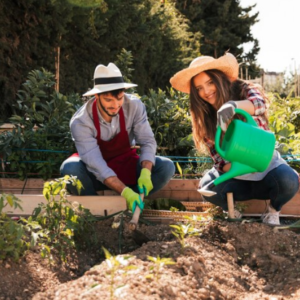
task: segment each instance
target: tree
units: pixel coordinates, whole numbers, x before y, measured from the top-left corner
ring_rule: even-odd
[[[239,0],[175,0],[176,8],[190,20],[191,24],[191,29],[193,33],[197,32],[201,33],[201,54],[212,56],[216,58],[223,55],[228,50],[237,57],[240,62],[249,64],[247,67],[252,78],[259,73],[259,69],[255,64],[255,60],[260,48],[258,40],[253,37],[250,29],[258,20],[258,13],[251,15],[250,14],[255,5],[244,8],[241,7]],[[252,49],[247,53],[244,52],[243,44],[253,43]]]
[[[123,49],[131,53],[133,57],[132,68],[132,81],[138,84],[138,92],[143,95],[151,88],[164,88],[169,85],[169,80],[172,75],[183,67],[194,57],[199,54],[199,36],[189,31],[188,21],[177,11],[173,4],[165,6],[156,0],[112,0],[108,1],[99,0],[13,0],[0,2],[0,67],[2,71],[0,77],[0,95],[2,112],[8,110],[6,120],[13,112],[11,108],[16,100],[16,93],[30,71],[42,67],[60,77],[59,86],[59,91],[64,94],[75,92],[82,93],[93,86],[93,73],[96,65],[109,63],[117,60]],[[0,119],[5,119],[4,114]]]

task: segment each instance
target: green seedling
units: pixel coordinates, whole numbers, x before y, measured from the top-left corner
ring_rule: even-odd
[[[170,209],[171,212],[175,212],[179,211],[179,209],[175,207],[171,206]]]
[[[147,258],[154,263],[154,265],[150,267],[150,271],[153,273],[148,275],[145,277],[151,279],[154,278],[157,283],[159,279],[161,272],[165,265],[173,265],[177,263],[170,258],[164,258],[148,256]]]
[[[180,174],[181,179],[183,179],[183,172],[181,167],[177,161],[176,164],[178,170]]]
[[[122,270],[124,272],[123,275],[126,274],[126,271],[131,270],[136,268],[135,266],[129,265],[128,264],[128,259],[132,257],[133,256],[115,256],[111,255],[109,251],[106,248],[102,247],[103,250],[106,258],[106,262],[108,266],[108,270],[106,273],[110,278],[110,300],[114,300],[114,294],[116,289],[121,287],[122,286],[116,287],[115,286],[115,278],[117,274],[118,273]]]
[[[187,223],[192,225],[191,226],[195,228],[200,226],[204,226],[207,221],[208,220],[204,217],[200,215],[193,215],[191,216],[184,216],[184,220],[185,219],[189,222]]]
[[[185,224],[182,224],[178,225],[169,225],[176,230],[171,232],[178,240],[181,246],[181,252],[183,252],[183,251],[186,246],[185,241],[185,237],[188,236],[193,236],[198,235],[200,231],[191,226],[191,224],[183,225]]]

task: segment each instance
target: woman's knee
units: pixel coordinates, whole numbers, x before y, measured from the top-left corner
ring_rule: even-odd
[[[285,195],[285,197],[290,198],[291,198],[298,192],[299,188],[299,177],[297,173],[290,167],[287,165],[280,165],[274,172],[270,172],[273,178],[274,182],[273,184],[275,184],[281,196]]]

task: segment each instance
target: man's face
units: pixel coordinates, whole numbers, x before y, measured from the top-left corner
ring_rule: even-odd
[[[113,117],[117,115],[120,109],[124,102],[124,91],[120,92],[117,97],[115,97],[110,93],[101,94],[96,96],[97,102],[98,100],[99,105],[98,107],[103,117]]]

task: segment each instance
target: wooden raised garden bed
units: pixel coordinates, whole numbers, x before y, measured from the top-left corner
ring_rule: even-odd
[[[149,199],[167,198],[180,201],[187,209],[189,211],[202,212],[211,207],[210,203],[203,201],[202,197],[197,191],[199,179],[172,179],[163,189],[150,196]],[[23,201],[23,212],[19,211],[17,213],[26,215],[31,214],[32,210],[40,203],[46,201],[42,195],[44,180],[40,179],[27,179],[25,182],[17,179],[8,179],[0,178],[0,193],[12,193],[14,194]],[[99,196],[68,196],[68,200],[72,202],[77,202],[90,209],[93,214],[98,215],[108,215],[124,209],[126,208],[126,203],[124,198],[111,191],[106,191],[102,192],[98,192]],[[282,216],[300,216],[300,190],[294,197],[294,198],[285,205],[281,212]],[[246,201],[247,207],[244,213],[251,215],[259,215],[264,212],[266,205],[265,201],[257,200]],[[162,214],[166,214],[164,211]]]

